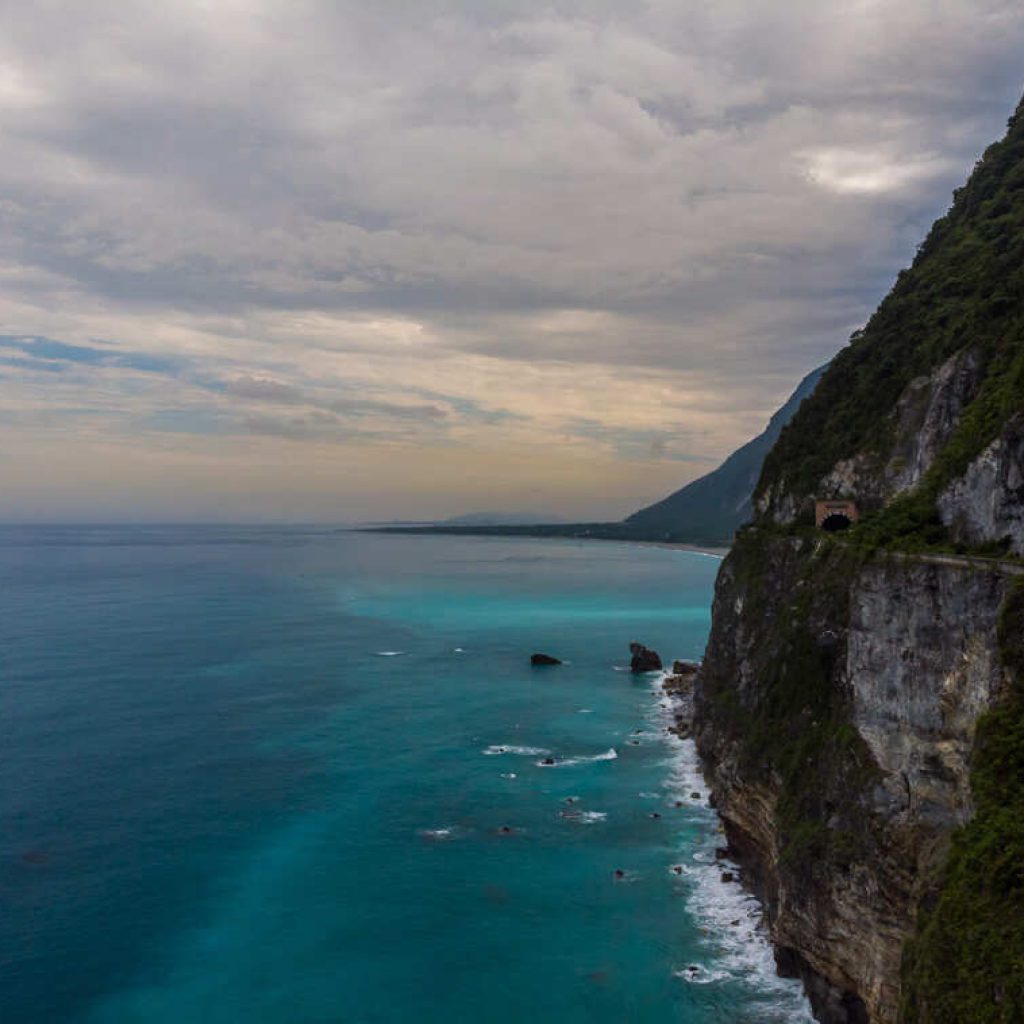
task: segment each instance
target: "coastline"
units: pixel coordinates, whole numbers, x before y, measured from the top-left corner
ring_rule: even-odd
[[[626,540],[620,542],[641,547],[652,547],[686,551],[720,559],[724,559],[732,548],[728,546],[703,545],[686,542],[656,541],[632,541]],[[580,538],[584,540],[593,538]]]
[[[432,526],[366,526],[352,527],[344,532],[377,534],[381,535],[469,537],[617,543],[643,547],[650,547],[689,551],[723,559],[731,549],[731,545],[714,542],[680,541],[610,534],[606,535],[597,534],[584,527],[558,527],[554,528],[534,527],[449,527]],[[571,532],[582,529],[586,532]]]
[[[764,1002],[760,1010],[763,1021],[784,1021],[788,1024],[815,1024],[812,1009],[800,979],[779,973],[775,947],[767,924],[767,908],[731,849],[725,853],[724,823],[711,803],[711,790],[694,740],[688,735],[689,697],[686,691],[666,684],[680,678],[667,671],[659,673],[650,691],[655,698],[652,715],[670,753],[667,763],[670,771],[663,786],[673,802],[687,806],[689,821],[704,833],[700,839],[688,837],[677,845],[679,861],[669,869],[684,879],[686,908],[700,928],[714,969],[698,962],[682,965],[674,974],[685,983],[701,985],[727,980],[744,980]]]

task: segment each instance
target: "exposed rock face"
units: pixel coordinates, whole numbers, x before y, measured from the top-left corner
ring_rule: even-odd
[[[674,660],[672,668],[673,675],[680,676],[686,676],[695,675],[700,670],[700,664],[696,662],[681,660]]]
[[[1001,435],[986,448],[970,465],[964,475],[950,484],[937,499],[941,518],[956,539],[972,545],[1004,541],[1012,553],[1024,556],[1024,421],[1018,418],[1009,422]]]
[[[891,426],[884,451],[866,452],[838,461],[817,485],[816,497],[856,499],[864,509],[877,508],[918,485],[951,438],[966,407],[977,394],[981,379],[978,354],[969,348],[953,356],[931,374],[918,377],[905,388],[890,416]],[[773,485],[758,501],[757,510],[782,525],[794,522],[807,505]],[[1012,468],[1014,451],[1008,450],[997,471],[1002,473],[1010,490],[1023,485],[1018,458],[1016,477]],[[976,491],[987,485],[991,473],[980,470],[973,482],[973,488],[967,487],[961,505],[970,505]],[[1024,535],[1024,512],[1017,525]],[[1015,499],[1020,510],[1020,496]]]
[[[657,652],[637,642],[630,642],[631,660],[631,671],[635,673],[642,673],[652,671],[660,671],[663,667],[661,659]]]
[[[895,412],[897,424],[894,443],[884,474],[883,497],[889,497],[917,486],[952,436],[963,410],[976,395],[980,382],[979,358],[974,350],[968,349],[952,357],[931,375],[917,378],[903,392]]]
[[[883,773],[881,784],[886,794],[875,794],[881,810],[891,819],[907,824],[921,823],[947,831],[967,820],[971,811],[968,761],[977,717],[992,704],[1002,687],[1004,673],[997,654],[996,618],[1006,590],[1005,576],[949,566],[900,562],[863,569],[853,587],[846,670],[853,697],[853,721]]]
[[[978,570],[899,556],[863,564],[847,552],[807,540],[768,537],[739,543],[723,566],[716,589],[712,634],[696,690],[695,735],[732,848],[765,901],[782,968],[803,975],[819,1018],[832,1024],[892,1024],[898,1017],[902,948],[914,924],[917,903],[943,861],[951,831],[972,813],[967,766],[976,718],[998,694],[1003,678],[994,631],[1009,580],[996,569]]]

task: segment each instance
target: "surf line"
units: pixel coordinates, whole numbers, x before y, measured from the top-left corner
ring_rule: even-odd
[[[709,801],[710,791],[702,772],[695,742],[681,726],[692,716],[692,693],[677,690],[672,674],[666,671],[653,681],[650,717],[670,751],[669,774],[662,785],[669,806],[681,811],[690,826],[676,846],[676,862],[667,867],[673,884],[682,889],[687,909],[700,927],[701,957],[674,970],[674,976],[689,984],[732,983],[742,985],[765,1010],[764,1019],[809,1024],[815,1022],[799,979],[779,977],[761,902],[741,884],[742,870],[729,854],[721,820]]]

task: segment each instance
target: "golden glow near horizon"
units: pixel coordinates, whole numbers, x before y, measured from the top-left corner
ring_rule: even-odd
[[[615,519],[701,475],[759,431],[805,373],[831,356],[870,312],[1015,101],[1024,12],[1010,2],[930,3],[644,4],[338,3],[144,4],[12,6],[0,14],[0,125],[6,144],[0,171],[0,519],[277,519],[338,521],[437,517],[482,510]]]

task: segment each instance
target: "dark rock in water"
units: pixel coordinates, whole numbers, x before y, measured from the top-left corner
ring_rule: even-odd
[[[725,871],[721,873],[721,882],[726,883],[732,882],[735,880],[735,876],[733,872],[729,871]]]
[[[659,655],[654,651],[637,642],[630,642],[631,660],[631,672],[640,673],[662,670],[663,666]]]
[[[684,660],[674,660],[672,670],[674,675],[692,675],[699,672],[700,666],[698,663]]]
[[[716,847],[715,852],[715,856],[716,860],[720,860],[728,858],[729,854],[728,848],[724,847]]]
[[[694,791],[690,793],[691,799],[699,800],[701,798],[701,794],[697,791]]]
[[[664,678],[662,684],[662,688],[667,694],[677,697],[691,696],[693,692],[696,675],[692,674],[685,674],[683,675],[669,675]]]
[[[531,655],[531,666],[556,666],[562,664],[561,660],[555,657],[542,653],[535,653]]]

